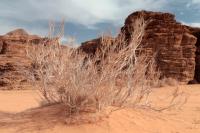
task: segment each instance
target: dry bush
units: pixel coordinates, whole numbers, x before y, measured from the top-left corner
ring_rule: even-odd
[[[101,71],[101,76],[104,81],[100,81],[109,88],[106,90],[112,94],[112,95],[108,97],[112,104],[110,105],[115,105],[121,108],[126,106],[130,107],[131,106],[135,106],[139,104],[148,104],[148,96],[152,91],[152,87],[159,82],[160,74],[156,67],[156,64],[154,58],[155,57],[149,58],[141,51],[141,43],[143,35],[144,35],[146,26],[148,22],[144,22],[143,18],[138,18],[135,22],[133,26],[134,27],[134,31],[131,37],[131,40],[128,45],[126,40],[124,34],[120,34],[118,38],[113,42],[109,39],[102,37],[102,46],[96,54],[95,59],[100,60],[98,66]]]
[[[127,107],[133,107],[137,105],[148,105],[148,97],[152,90],[152,86],[158,83],[159,77],[159,71],[156,70],[156,65],[154,58],[150,59],[140,52],[141,43],[147,23],[143,18],[138,18],[134,24],[134,30],[131,41],[128,46],[127,43],[122,33],[114,42],[102,37],[102,45],[101,49],[98,49],[97,53],[92,57],[74,48],[61,46],[52,36],[47,42],[43,42],[39,45],[30,45],[27,49],[27,56],[32,60],[32,69],[30,74],[32,78],[41,88],[41,92],[48,103],[60,103],[65,106],[67,115],[72,116],[72,114],[88,111],[94,111],[92,112],[100,111],[106,107],[111,106],[115,106],[120,108]]]

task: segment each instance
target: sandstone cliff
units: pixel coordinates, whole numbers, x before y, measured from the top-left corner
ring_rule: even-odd
[[[99,49],[102,47],[103,47],[104,44],[109,45],[113,44],[111,43],[114,42],[115,38],[109,37],[110,36],[105,36],[103,37],[102,37],[88,41],[82,43],[82,45],[77,49],[80,50],[90,55],[94,55],[97,51]]]
[[[40,43],[38,42],[42,39],[39,37],[34,35],[30,35],[25,31],[22,29],[18,29],[5,34],[7,35],[0,36],[0,89],[19,89],[23,88],[23,86],[29,85],[26,77],[25,72],[30,66],[30,62],[26,57],[26,49],[27,41],[31,41],[33,43]]]
[[[135,12],[129,15],[125,21],[124,25],[121,29],[121,33],[124,34],[127,44],[131,38],[131,34],[134,32],[133,24],[137,18],[142,17],[149,22],[146,28],[145,34],[142,41],[142,47],[143,51],[149,56],[153,56],[156,52],[156,57],[157,65],[161,72],[162,73],[161,78],[173,78],[178,80],[183,83],[187,83],[195,78],[199,81],[200,76],[200,70],[199,63],[200,65],[199,56],[199,45],[200,33],[197,29],[183,25],[175,20],[175,16],[169,13],[153,12],[141,11],[139,12]],[[99,43],[98,39],[94,40],[83,43],[80,48],[87,53],[95,53],[94,51],[100,47],[102,43]]]

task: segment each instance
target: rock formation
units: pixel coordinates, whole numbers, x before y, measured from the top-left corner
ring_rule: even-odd
[[[27,32],[22,29],[18,29],[13,31],[12,31],[3,36],[0,36],[0,89],[19,89],[23,88],[24,85],[28,85],[27,78],[25,74],[24,73],[30,66],[30,62],[26,57],[26,45],[27,41],[29,41],[33,43],[39,43],[41,40],[41,38],[37,36],[33,35],[29,35]]]
[[[196,64],[195,71],[195,80],[200,83],[200,28],[193,28],[189,27],[190,30],[193,35],[197,38],[196,49],[196,56],[195,60]]]
[[[162,74],[162,78],[166,77],[167,78],[173,78],[178,80],[183,83],[187,83],[195,78],[199,81],[200,70],[199,63],[200,65],[199,56],[199,41],[200,37],[199,30],[195,30],[194,28],[183,25],[175,20],[175,16],[169,13],[154,12],[140,11],[141,12],[136,12],[129,15],[125,21],[125,25],[121,29],[121,33],[125,35],[125,40],[129,41],[134,30],[133,24],[138,17],[143,17],[145,21],[149,21],[145,31],[145,34],[141,43],[143,51],[147,54],[147,56],[151,57],[156,54],[157,65],[160,70]],[[93,40],[83,43],[81,47],[86,53],[94,53],[97,48],[101,46],[97,38]]]
[[[134,22],[137,18],[141,17],[145,18],[143,19],[149,22],[146,28],[145,34],[143,38],[142,45],[143,49],[147,51],[148,49],[148,56],[153,56],[154,52],[158,54],[156,56],[157,64],[161,72],[163,77],[168,77],[172,78],[177,79],[182,82],[187,83],[194,78],[195,66],[195,53],[196,49],[195,45],[197,41],[196,37],[190,33],[186,26],[183,25],[176,21],[174,15],[167,13],[149,12],[144,11],[140,12],[136,12],[128,16],[128,17],[125,22],[125,26],[122,29],[122,31],[125,35],[127,40],[129,40],[133,31],[134,30],[132,26]]]
[[[103,36],[105,37],[102,37],[88,41],[82,43],[82,44],[78,49],[90,55],[94,55],[96,53],[97,49],[101,49],[99,48],[103,47],[104,44],[107,44],[105,45],[110,44],[110,46],[115,39],[111,37],[107,36]]]

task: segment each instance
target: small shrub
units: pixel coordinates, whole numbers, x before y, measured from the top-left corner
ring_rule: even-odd
[[[152,87],[159,82],[159,72],[156,68],[156,64],[154,58],[150,59],[140,52],[141,43],[147,23],[143,18],[138,18],[134,24],[134,31],[132,35],[132,39],[128,45],[122,34],[112,42],[102,37],[102,46],[93,57],[90,56],[83,52],[79,51],[75,48],[62,46],[52,38],[47,42],[44,42],[38,45],[30,45],[27,49],[27,56],[32,60],[32,69],[30,74],[34,82],[41,87],[41,91],[44,97],[49,104],[56,103],[62,103],[66,108],[67,115],[72,116],[75,114],[82,112],[93,112],[100,111],[109,106],[115,106],[120,108],[127,107],[133,107],[139,104],[146,105],[148,104],[148,96],[152,91]]]

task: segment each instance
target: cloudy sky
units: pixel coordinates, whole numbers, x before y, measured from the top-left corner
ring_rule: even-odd
[[[49,20],[53,20],[58,24],[63,18],[65,21],[65,37],[72,36],[76,38],[78,43],[94,38],[100,35],[104,32],[112,32],[113,34],[117,32],[122,25],[123,27],[124,20],[129,14],[137,10],[144,10],[161,11],[170,12],[176,14],[177,20],[186,24],[200,27],[200,0],[0,0],[0,34],[4,34],[11,30],[18,28],[23,28],[29,32],[33,34],[38,34],[43,36],[47,35],[48,31],[48,24]]]

